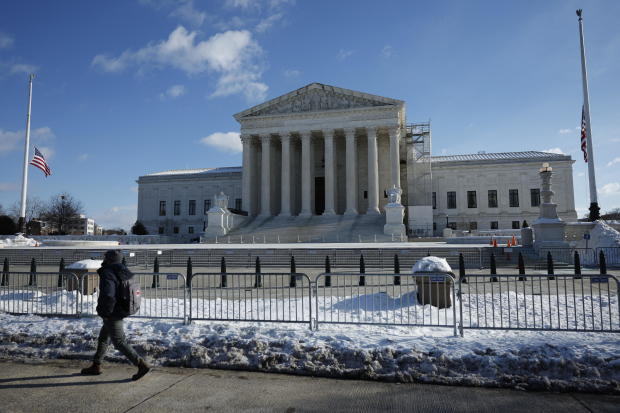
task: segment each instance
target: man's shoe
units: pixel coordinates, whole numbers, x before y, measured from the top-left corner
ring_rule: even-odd
[[[81,370],[81,374],[84,375],[98,375],[102,374],[102,372],[101,365],[97,363],[93,363],[92,365],[88,367]]]
[[[138,380],[148,373],[149,372],[151,368],[148,364],[147,362],[142,359],[140,359],[138,363],[138,372],[132,376],[132,380],[134,381]]]

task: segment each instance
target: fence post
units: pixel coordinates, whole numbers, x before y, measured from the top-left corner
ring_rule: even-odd
[[[9,271],[10,273],[9,267],[9,263],[8,258],[5,257],[4,260],[3,264],[2,277],[1,281],[0,286],[7,286],[9,283]]]
[[[575,275],[574,277],[575,279],[579,279],[583,277],[581,277],[581,272],[580,257],[577,250],[574,253],[574,271]]]
[[[261,267],[260,263],[260,259],[257,255],[255,263],[255,283],[254,287],[256,288],[262,286]]]
[[[360,274],[365,274],[365,265],[364,258],[363,254],[360,255],[359,270]],[[366,284],[364,275],[361,275],[359,278],[359,286],[363,286]]]
[[[523,276],[525,273],[525,269],[523,256],[521,252],[519,252],[518,259],[518,268],[519,274],[518,281],[525,281],[527,277]]]
[[[62,256],[61,259],[59,263],[58,277],[57,282],[57,287],[61,288],[63,287],[64,279],[64,275],[63,275],[65,268],[65,264],[64,259]]]
[[[28,286],[36,286],[37,284],[37,277],[36,273],[37,271],[35,258],[32,258],[31,261],[30,271],[29,280]]]
[[[220,269],[221,277],[220,275],[221,280],[220,285],[221,288],[226,288],[227,286],[227,270],[226,266],[225,257],[221,257],[220,265]]]
[[[606,261],[605,255],[603,251],[604,250],[600,250],[599,255],[599,262],[600,274],[603,274],[601,275],[607,274]]]
[[[295,277],[296,270],[296,266],[294,256],[291,256],[290,265],[290,277],[289,286],[292,288],[296,287],[296,275]]]
[[[547,256],[547,271],[548,275],[554,275],[554,268],[553,259],[550,251],[548,251]],[[546,277],[550,280],[552,280],[556,278],[553,276],[550,276]]]
[[[394,273],[396,274],[400,274],[400,266],[399,261],[398,254],[395,254],[394,257]],[[401,277],[399,276],[394,276],[393,283],[395,285],[401,285]]]
[[[126,266],[127,262],[126,264],[126,259],[124,255],[121,262],[123,266]]]
[[[189,258],[188,256],[186,271],[186,280],[187,288],[191,288],[191,283],[193,275],[192,261],[190,256]]]
[[[492,275],[496,275],[497,273],[495,256],[494,253],[491,253],[490,260],[490,273],[492,276],[490,280],[492,282],[498,282],[498,278]]]
[[[459,279],[461,283],[467,283],[467,280],[465,276],[465,269],[464,258],[462,253],[459,253]]]
[[[152,283],[151,288],[158,288],[160,287],[159,278],[159,272],[160,270],[158,257],[156,256],[154,260],[153,271]]]
[[[326,274],[330,274],[331,272],[331,267],[330,263],[329,256],[326,256],[325,259],[325,272]],[[331,287],[331,277],[330,275],[326,275],[325,278],[325,282],[324,280],[325,287]]]

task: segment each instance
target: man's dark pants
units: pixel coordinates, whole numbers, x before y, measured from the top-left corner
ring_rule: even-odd
[[[103,325],[100,331],[97,350],[94,357],[94,363],[101,364],[107,350],[110,340],[111,340],[115,348],[130,360],[134,365],[138,365],[140,358],[132,346],[128,345],[125,336],[123,326],[123,319],[119,320],[103,319]]]

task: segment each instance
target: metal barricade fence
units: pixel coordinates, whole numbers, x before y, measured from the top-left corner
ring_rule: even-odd
[[[161,272],[159,273],[134,273],[134,277],[138,280],[142,291],[140,310],[130,317],[158,319],[179,319],[185,322],[188,320],[186,280],[182,274]],[[97,273],[86,273],[79,277],[83,295],[81,293],[78,308],[78,315],[96,315],[96,309],[98,297],[99,277]]]
[[[396,274],[322,273],[316,278],[315,295],[315,314],[317,327],[321,324],[360,324],[445,327],[453,329],[457,335],[457,318],[455,286],[454,278],[448,274]]]
[[[535,330],[620,332],[620,312],[618,300],[618,290],[620,286],[617,278],[609,274],[546,275],[536,274],[532,275],[494,274],[498,282],[490,282],[490,275],[467,275],[458,281],[461,328],[468,329]]]
[[[249,321],[307,323],[311,326],[311,285],[309,277],[302,273],[221,273],[195,273],[191,279],[190,294],[190,320]]]
[[[75,274],[69,272],[57,273],[35,272],[3,272],[0,284],[0,311],[17,314],[62,315],[76,315],[79,301],[79,281]]]
[[[597,261],[601,251],[605,256],[607,265],[612,267],[616,267],[620,266],[620,247],[600,247],[596,249],[596,255]]]

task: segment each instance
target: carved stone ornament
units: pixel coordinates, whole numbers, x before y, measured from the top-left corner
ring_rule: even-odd
[[[218,208],[227,209],[227,208],[229,197],[222,192],[221,191],[219,195],[215,195],[215,204]]]
[[[255,111],[247,116],[257,116],[283,114],[294,113],[319,111],[336,110],[355,108],[383,106],[392,106],[384,102],[374,100],[356,96],[352,96],[319,89],[311,89],[305,93],[297,95],[271,106]]]
[[[391,204],[400,204],[401,202],[401,196],[402,190],[394,185],[393,187],[387,190],[388,196],[388,202]]]

